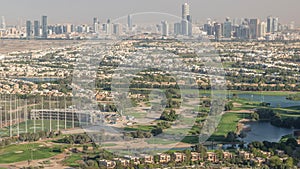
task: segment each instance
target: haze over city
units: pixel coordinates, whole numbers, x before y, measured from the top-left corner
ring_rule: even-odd
[[[69,23],[69,22],[77,24],[82,23],[89,23],[91,18],[97,16],[104,21],[108,18],[117,18],[121,16],[125,16],[131,13],[148,12],[163,12],[172,14],[180,17],[179,8],[182,3],[187,2],[191,5],[191,15],[194,16],[194,20],[197,21],[203,22],[208,18],[220,20],[229,17],[233,18],[238,17],[261,18],[265,18],[270,15],[276,16],[280,17],[282,23],[288,23],[292,21],[296,21],[296,24],[300,22],[298,9],[300,5],[300,1],[296,0],[283,1],[263,0],[242,1],[236,0],[217,0],[207,1],[191,0],[187,1],[181,0],[166,0],[162,1],[156,0],[149,1],[131,0],[124,1],[118,0],[112,0],[108,1],[100,0],[96,0],[82,1],[78,0],[74,1],[68,0],[58,1],[60,0],[44,1],[34,0],[20,1],[16,0],[6,1],[1,0],[0,3],[6,5],[0,5],[0,16],[5,16],[8,25],[11,24],[15,25],[23,19],[24,23],[26,19],[39,19],[41,15],[47,15],[52,19],[49,19],[49,23]]]

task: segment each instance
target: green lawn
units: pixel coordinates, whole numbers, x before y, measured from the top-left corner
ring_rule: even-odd
[[[209,140],[220,141],[225,141],[225,138],[228,132],[236,132],[237,130],[238,121],[244,118],[248,118],[249,116],[249,114],[241,113],[235,113],[229,112],[223,115],[217,128],[213,135],[211,136]]]
[[[124,130],[127,131],[134,131],[139,130],[147,132],[150,132],[153,128],[154,130],[155,126],[147,125],[137,125],[135,126],[129,127],[125,127]]]
[[[82,160],[82,156],[81,158],[82,154],[80,153],[73,153],[64,160],[63,161],[64,164],[71,167],[79,167],[79,164],[77,162],[78,160]]]
[[[146,142],[149,144],[159,144],[166,145],[170,144],[177,143],[177,141],[164,139],[158,138],[149,138],[151,139],[147,139]]]
[[[48,158],[53,156],[59,154],[58,152],[53,152],[51,148],[43,146],[39,146],[43,144],[32,143],[34,144],[23,144],[13,145],[7,146],[3,148],[0,148],[0,163],[11,163],[15,162],[31,160],[32,159],[34,160]]]

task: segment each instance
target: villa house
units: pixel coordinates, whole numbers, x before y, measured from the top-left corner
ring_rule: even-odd
[[[130,160],[126,159],[116,158],[114,160],[118,162],[121,162],[119,163],[123,166],[128,166],[130,164]]]
[[[174,161],[178,163],[180,163],[186,160],[186,155],[183,153],[173,153]]]
[[[143,158],[145,163],[152,164],[154,163],[154,156],[150,155],[142,155]]]
[[[244,159],[249,160],[250,160],[251,156],[251,154],[247,152],[243,151],[239,151],[239,156]]]
[[[218,162],[217,154],[213,152],[207,152],[207,160],[214,163]]]
[[[201,157],[200,153],[195,152],[191,152],[191,160],[192,162],[202,160]]]
[[[100,160],[99,162],[99,166],[103,166],[107,168],[107,169],[111,169],[115,168],[116,164],[116,162],[115,161],[105,160]]]
[[[171,158],[172,157],[168,154],[158,154],[159,156],[159,162],[162,163],[166,163],[170,162]]]
[[[229,152],[223,152],[223,158],[226,159],[232,159],[233,158],[233,154]]]

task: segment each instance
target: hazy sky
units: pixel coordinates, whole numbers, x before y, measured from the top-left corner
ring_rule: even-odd
[[[56,23],[91,23],[94,16],[99,17],[102,22],[108,18],[115,18],[128,15],[129,13],[146,12],[162,12],[169,13],[174,15],[181,16],[181,4],[187,1],[187,0],[49,0],[0,0],[0,16],[5,16],[7,24],[16,24],[19,18],[32,20],[39,19],[41,15],[48,15],[49,24]],[[193,16],[193,20],[204,22],[208,18],[217,19],[222,21],[228,16],[232,18],[239,17],[254,17],[265,18],[269,15],[278,16],[281,23],[288,23],[291,21],[295,21],[299,26],[300,20],[300,0],[220,0],[189,0],[188,2],[191,6],[191,15]]]

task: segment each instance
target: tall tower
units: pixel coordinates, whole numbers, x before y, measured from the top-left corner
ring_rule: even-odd
[[[187,16],[190,15],[190,8],[189,4],[185,3],[182,5],[182,19],[187,19]]]
[[[226,21],[224,23],[224,29],[223,33],[225,38],[231,38],[232,34],[232,23],[229,18],[226,18]]]
[[[260,22],[259,25],[258,37],[262,38],[265,37],[266,33],[266,27],[267,27],[265,22]]]
[[[250,19],[250,25],[249,23],[250,31],[250,38],[253,39],[257,39],[258,37],[258,33],[259,19]]]
[[[188,36],[191,36],[189,37],[193,36],[193,31],[192,18],[190,15],[187,15],[188,27]]]
[[[278,17],[274,17],[273,20],[273,26],[272,31],[274,32],[278,32],[279,24],[279,18]]]
[[[270,15],[267,19],[267,32],[270,33],[274,31],[272,30],[273,28],[273,17],[271,16]]]
[[[99,31],[99,23],[98,18],[94,17],[93,20],[93,31],[94,33],[98,33]]]
[[[169,36],[169,25],[167,21],[163,21],[161,22],[162,26],[161,24],[162,30],[161,29],[162,32],[162,36]]]
[[[47,39],[48,35],[48,29],[47,16],[42,16],[42,38],[43,38]]]
[[[30,39],[31,37],[32,25],[31,21],[27,20],[29,21],[26,21],[26,35],[27,39]]]
[[[132,20],[132,16],[130,15],[128,15],[127,22],[128,22],[128,26],[129,30],[132,30],[133,25]]]
[[[38,20],[35,20],[34,23],[34,37],[36,38],[40,37],[40,24]]]
[[[1,18],[2,22],[1,23],[1,28],[5,30],[6,29],[6,25],[5,18],[3,15]]]
[[[191,27],[190,29],[189,26],[193,26],[191,24],[191,20],[192,18],[190,14],[190,7],[188,3],[184,3],[182,6],[182,16],[181,27],[182,25],[181,31],[182,35],[192,35]]]

